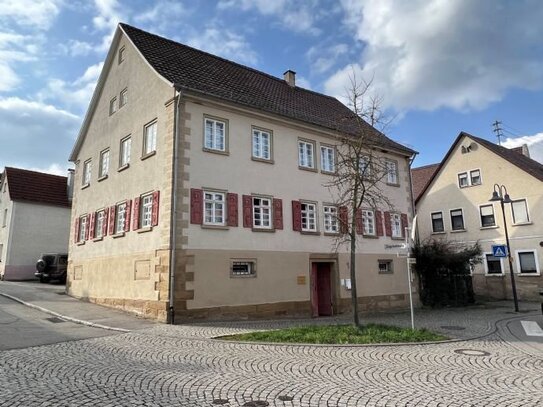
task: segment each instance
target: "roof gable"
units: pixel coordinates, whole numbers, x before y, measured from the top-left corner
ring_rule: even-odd
[[[5,181],[9,186],[9,196],[12,201],[20,201],[64,207],[70,207],[71,203],[68,198],[67,183],[67,177],[60,176],[10,167],[5,167]]]

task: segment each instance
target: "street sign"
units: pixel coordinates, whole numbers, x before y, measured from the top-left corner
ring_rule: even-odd
[[[492,245],[492,253],[494,257],[507,257],[507,249],[506,245]]]

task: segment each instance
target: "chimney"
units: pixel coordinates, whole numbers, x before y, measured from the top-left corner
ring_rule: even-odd
[[[67,192],[68,200],[71,202],[73,198],[74,180],[75,174],[75,170],[73,169],[68,169],[67,180]]]
[[[296,72],[289,69],[285,72],[284,73],[284,79],[291,87],[295,87],[295,78]]]

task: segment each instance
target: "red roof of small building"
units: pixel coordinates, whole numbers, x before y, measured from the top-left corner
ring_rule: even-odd
[[[415,201],[418,200],[420,195],[424,190],[426,186],[430,181],[438,168],[441,164],[437,163],[411,169],[412,176],[413,194]]]
[[[60,176],[22,169],[10,167],[5,167],[4,176],[8,183],[9,193],[11,200],[16,201],[22,201],[56,206],[71,207],[71,202],[68,198],[67,177]]]

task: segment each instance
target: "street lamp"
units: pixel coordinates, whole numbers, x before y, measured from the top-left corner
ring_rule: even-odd
[[[501,207],[502,211],[506,240],[507,250],[507,254],[509,265],[511,282],[513,297],[514,302],[515,312],[519,312],[518,300],[517,296],[515,279],[513,270],[511,254],[508,232],[506,220],[504,204],[513,202],[510,197],[505,186],[503,185],[495,184],[493,193],[491,198],[489,201],[493,202],[498,201],[501,203]]]

